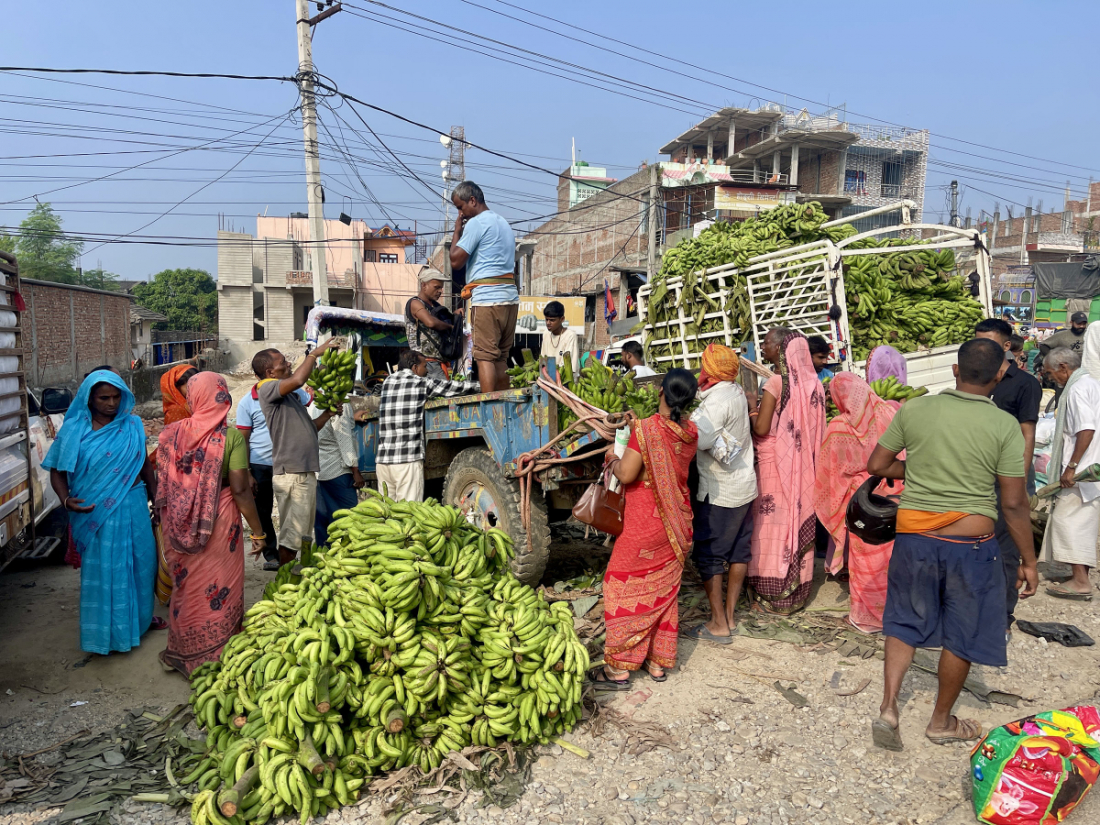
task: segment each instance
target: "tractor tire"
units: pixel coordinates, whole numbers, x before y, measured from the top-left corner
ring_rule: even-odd
[[[483,448],[469,448],[460,453],[452,462],[444,480],[443,503],[454,505],[463,511],[475,526],[485,529],[496,526],[513,538],[515,555],[510,568],[518,579],[533,587],[539,583],[548,562],[550,539],[546,502],[540,487],[532,489],[530,525],[531,529],[530,546],[523,525],[520,509],[521,500],[519,482],[505,477],[489,451]]]

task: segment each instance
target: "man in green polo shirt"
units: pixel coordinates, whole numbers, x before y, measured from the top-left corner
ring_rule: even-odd
[[[950,715],[973,662],[998,667],[1007,666],[1005,633],[1006,583],[993,526],[998,515],[995,482],[1000,486],[1002,512],[1022,558],[1017,582],[1022,599],[1034,594],[1038,582],[1025,481],[1023,436],[1015,418],[997,408],[989,398],[1006,364],[1003,348],[988,339],[974,339],[962,345],[954,371],[957,388],[910,401],[902,407],[880,439],[866,466],[870,475],[905,480],[898,513],[897,534],[889,568],[883,632],[886,637],[884,698],[872,729],[874,745],[892,750],[902,750],[897,699],[916,647],[941,647],[938,696],[925,735],[936,744],[977,739],[981,734],[980,723]],[[908,455],[904,461],[896,458],[903,450]]]

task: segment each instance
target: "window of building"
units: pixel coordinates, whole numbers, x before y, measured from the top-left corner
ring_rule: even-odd
[[[365,255],[365,261],[373,263],[377,261],[377,252],[374,250],[366,250]]]
[[[391,253],[379,253],[378,258],[380,263],[390,263],[394,264],[398,263],[398,258],[397,254]]]
[[[866,175],[864,171],[852,170],[846,170],[845,175],[845,192],[851,194],[865,194]]]
[[[903,164],[897,161],[885,161],[882,166],[882,172],[881,197],[892,198],[902,197],[903,193]]]

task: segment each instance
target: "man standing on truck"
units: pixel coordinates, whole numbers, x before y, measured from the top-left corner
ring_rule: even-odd
[[[883,632],[886,638],[884,693],[879,717],[871,723],[874,745],[890,750],[902,751],[897,698],[917,647],[941,647],[936,701],[925,735],[935,744],[972,740],[981,736],[981,724],[950,714],[974,661],[992,667],[1006,667],[1005,584],[994,527],[997,514],[995,484],[1000,484],[1002,513],[1023,559],[1017,575],[1023,599],[1035,594],[1037,575],[1024,473],[1024,440],[1017,420],[996,408],[989,398],[1005,365],[1004,349],[991,340],[975,339],[962,344],[955,369],[956,389],[911,400],[901,407],[874,449],[866,467],[870,475],[906,481],[897,515],[897,533],[889,568]],[[907,460],[896,458],[904,449]]]
[[[462,292],[462,298],[470,301],[473,336],[473,358],[477,365],[478,378],[483,392],[508,389],[507,360],[513,345],[519,306],[519,297],[515,279],[515,236],[508,222],[487,207],[481,187],[471,181],[463,181],[454,190],[452,200],[459,211],[453,231],[450,259],[452,269],[466,268],[466,285]]]
[[[472,382],[440,381],[427,376],[427,361],[422,354],[414,350],[405,350],[399,357],[398,370],[383,382],[378,417],[378,443],[376,457],[377,486],[396,501],[422,501],[424,496],[424,406],[429,397],[452,397],[478,391],[477,384]]]
[[[316,507],[317,474],[320,469],[317,433],[333,415],[333,411],[326,411],[313,420],[296,392],[304,386],[320,355],[335,345],[338,339],[333,338],[310,351],[295,371],[282,353],[274,349],[262,350],[255,355],[252,362],[253,370],[259,378],[258,397],[271,437],[273,466],[273,488],[280,515],[280,524],[278,538],[280,564],[286,564],[293,560],[305,542],[312,541]],[[335,414],[342,414],[342,405],[336,404]]]
[[[1029,495],[1034,494],[1034,478],[1032,472],[1035,442],[1035,432],[1042,395],[1042,390],[1038,380],[1019,368],[1010,355],[1013,335],[1011,326],[1003,320],[992,318],[979,322],[975,329],[975,337],[991,339],[1005,351],[1008,366],[992,393],[993,403],[1001,410],[1011,415],[1019,424],[1024,440],[1024,462],[1025,476]],[[1006,595],[1007,620],[1006,632],[1010,632],[1018,599],[1015,586],[1020,559],[1020,555],[1002,513],[998,512],[995,530],[1005,574],[1007,588]]]
[[[565,355],[569,353],[571,367],[576,370],[580,368],[581,341],[575,330],[566,327],[564,319],[565,313],[563,304],[558,301],[550,301],[543,309],[546,327],[541,340],[540,356],[556,358],[557,370],[561,371]]]
[[[274,494],[273,477],[272,439],[259,400],[258,383],[239,401],[236,413],[236,427],[243,435],[249,450],[249,465],[254,499],[266,539],[266,544],[263,553],[265,571],[278,571],[279,565],[278,543],[273,521]],[[304,406],[309,406],[310,400],[307,389],[303,387],[294,392]],[[257,375],[262,381],[263,376]]]
[[[442,347],[444,338],[453,332],[455,324],[461,324],[461,317],[455,317],[438,301],[443,291],[445,275],[425,265],[418,277],[420,292],[406,303],[405,312],[407,340],[411,348],[422,353],[427,360],[428,376],[440,381],[447,380],[448,376],[443,366]],[[461,316],[463,311],[459,309],[456,315]]]

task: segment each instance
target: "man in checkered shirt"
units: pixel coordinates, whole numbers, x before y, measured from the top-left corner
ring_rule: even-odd
[[[383,382],[379,413],[379,437],[376,461],[378,487],[395,500],[423,501],[424,493],[424,408],[426,400],[431,397],[450,397],[477,392],[477,383],[433,379],[427,377],[427,360],[420,352],[409,350],[402,353],[398,362],[398,371]]]

